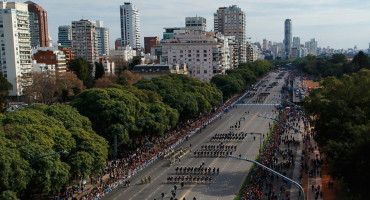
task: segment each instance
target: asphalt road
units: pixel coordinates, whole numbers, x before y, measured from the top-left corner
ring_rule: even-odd
[[[176,166],[199,166],[204,162],[207,167],[215,167],[220,169],[219,175],[213,175],[213,181],[209,184],[186,183],[183,189],[178,183],[177,186],[176,198],[181,200],[185,197],[192,200],[194,196],[198,200],[214,199],[225,200],[233,199],[247,175],[252,164],[244,161],[230,158],[217,158],[213,157],[201,158],[193,157],[193,153],[189,153],[181,158],[181,162],[170,166],[170,161],[165,159],[157,161],[131,178],[131,186],[127,187],[121,186],[104,197],[103,200],[142,200],[146,199],[150,200],[157,199],[161,199],[161,192],[165,193],[165,199],[170,199],[174,184],[167,184],[167,176],[174,175]],[[217,133],[229,133],[231,125],[235,125],[235,123],[241,121],[240,129],[234,131],[237,132],[252,132],[261,133],[265,135],[269,132],[269,123],[272,124],[272,120],[258,117],[259,114],[269,117],[276,117],[275,107],[270,105],[250,105],[242,106],[240,105],[232,109],[227,113],[223,114],[221,119],[217,119],[211,124],[178,147],[188,147],[192,144],[191,151],[200,150],[202,145],[209,144],[220,144],[216,142],[210,142],[210,137]],[[260,139],[258,135],[249,135],[241,142],[224,142],[225,145],[237,145],[237,150],[232,154],[252,159],[256,159],[260,145]],[[268,91],[271,94],[265,98],[264,104],[278,103],[275,98],[279,98],[284,79],[276,80],[278,73],[271,72],[268,78],[270,83],[278,80],[279,84]],[[257,97],[259,92],[264,92],[266,88],[262,88],[254,97],[244,99],[245,104],[251,104]],[[141,184],[142,177],[149,176],[153,177],[151,183]],[[246,120],[240,120],[242,116]]]

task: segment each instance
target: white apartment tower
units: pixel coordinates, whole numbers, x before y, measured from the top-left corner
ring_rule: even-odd
[[[137,8],[131,3],[129,2],[125,2],[124,5],[121,5],[120,8],[121,32],[122,46],[130,45],[133,49],[137,50],[141,49],[140,34],[140,23],[139,12]]]
[[[96,23],[96,30],[97,48],[99,56],[104,55],[109,55],[109,29],[104,27],[103,26],[103,21],[97,20]]]
[[[0,46],[1,44],[0,53],[0,71],[3,72],[4,77],[13,85],[13,89],[9,92],[10,96],[18,96],[22,95],[22,79],[21,81],[22,76],[32,72],[32,60],[31,39],[29,27],[29,20],[28,5],[23,3],[13,2],[0,2]]]
[[[94,64],[98,56],[97,44],[96,35],[96,28],[93,22],[92,22],[88,20],[81,20],[79,21],[73,21],[72,24],[72,49],[74,52],[76,56],[80,56],[86,59],[89,63]]]
[[[237,5],[232,5],[234,6],[224,7],[220,7],[214,15],[214,30],[217,34],[217,32],[221,33],[226,36],[235,36],[237,41],[239,42],[239,63],[246,63],[247,59],[246,58],[246,16],[245,12],[240,9]]]

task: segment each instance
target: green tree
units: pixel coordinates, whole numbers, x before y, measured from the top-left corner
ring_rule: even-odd
[[[356,195],[356,199],[366,199],[367,193],[367,183],[370,177],[370,173],[367,172],[370,165],[370,159],[366,152],[369,152],[370,142],[370,125],[369,121],[370,117],[370,91],[368,87],[370,84],[370,71],[364,69],[351,75],[345,75],[340,79],[333,77],[326,78],[321,84],[324,88],[315,90],[305,99],[304,104],[306,111],[314,117],[312,123],[317,133],[314,138],[322,148],[333,168],[331,172],[334,177],[344,181]]]
[[[86,117],[81,116],[75,108],[63,105],[51,106],[36,104],[20,111],[9,113],[5,115],[0,115],[0,194],[5,191],[12,191],[18,195],[27,194],[21,198],[26,198],[35,193],[51,193],[59,191],[69,180],[75,178],[79,175],[86,177],[92,175],[98,175],[105,166],[105,159],[107,158],[108,150],[107,143],[105,139],[99,136],[92,130],[91,123]],[[41,155],[62,151],[67,150],[69,154],[55,155],[34,160]]]
[[[91,64],[90,64],[82,57],[78,57],[74,59],[72,59],[69,63],[69,69],[75,73],[80,80],[82,80],[84,85],[89,88],[92,87],[93,83],[92,72],[93,68]]]
[[[12,84],[8,82],[6,78],[4,77],[2,72],[0,72],[0,113],[4,113],[6,110],[8,103],[5,98],[6,95],[7,97],[9,90],[11,90],[13,88]]]
[[[104,67],[102,63],[96,62],[95,63],[95,80],[100,79],[98,78],[102,78],[105,73]]]

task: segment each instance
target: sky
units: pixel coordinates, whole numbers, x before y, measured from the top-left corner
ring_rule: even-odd
[[[185,26],[185,17],[192,16],[199,16],[207,18],[207,31],[213,30],[213,15],[219,7],[238,5],[246,14],[246,33],[251,42],[262,42],[263,38],[275,42],[282,42],[284,37],[284,23],[285,19],[292,19],[292,33],[293,37],[300,37],[302,44],[314,37],[320,47],[329,47],[339,49],[353,48],[356,44],[358,49],[368,49],[370,40],[370,0],[130,0],[138,9],[140,14],[141,38],[155,36],[162,38],[164,27],[180,27]],[[48,11],[49,31],[54,43],[57,43],[58,26],[63,25],[71,25],[71,21],[77,21],[83,18],[91,21],[100,20],[104,21],[104,27],[109,28],[110,33],[110,46],[114,48],[114,40],[120,37],[120,25],[119,6],[128,1],[120,0],[32,0]]]

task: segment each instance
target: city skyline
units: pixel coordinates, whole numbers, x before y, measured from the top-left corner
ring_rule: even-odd
[[[186,2],[175,0],[145,1],[140,0],[131,1],[138,9],[140,13],[141,29],[141,42],[144,37],[157,36],[162,37],[163,28],[175,26],[180,27],[185,26],[185,17],[199,16],[207,18],[207,30],[213,30],[213,14],[219,7],[237,5],[246,13],[246,28],[247,38],[250,37],[252,42],[261,42],[265,38],[271,41],[278,42],[283,42],[284,36],[284,30],[282,25],[285,19],[292,19],[293,23],[293,37],[300,37],[302,43],[308,41],[312,38],[316,38],[320,47],[325,47],[329,46],[336,49],[342,49],[353,48],[356,44],[359,49],[368,49],[369,40],[368,33],[370,33],[370,14],[366,9],[370,2],[364,2],[357,0],[349,2],[342,0],[321,0],[313,2],[306,0],[297,2],[292,0],[284,0],[277,2],[270,0],[266,0],[262,2],[254,0],[243,1],[239,0],[226,1],[214,0],[195,1],[191,0]],[[77,1],[66,0],[62,2],[33,0],[48,12],[49,28],[49,33],[53,40],[53,44],[57,42],[57,38],[58,26],[69,25],[74,21],[85,19],[93,21],[100,20],[104,21],[105,27],[109,28],[110,32],[110,47],[114,47],[114,40],[120,37],[120,18],[119,7],[127,1],[108,1],[103,4],[99,1],[89,1],[83,0]]]

